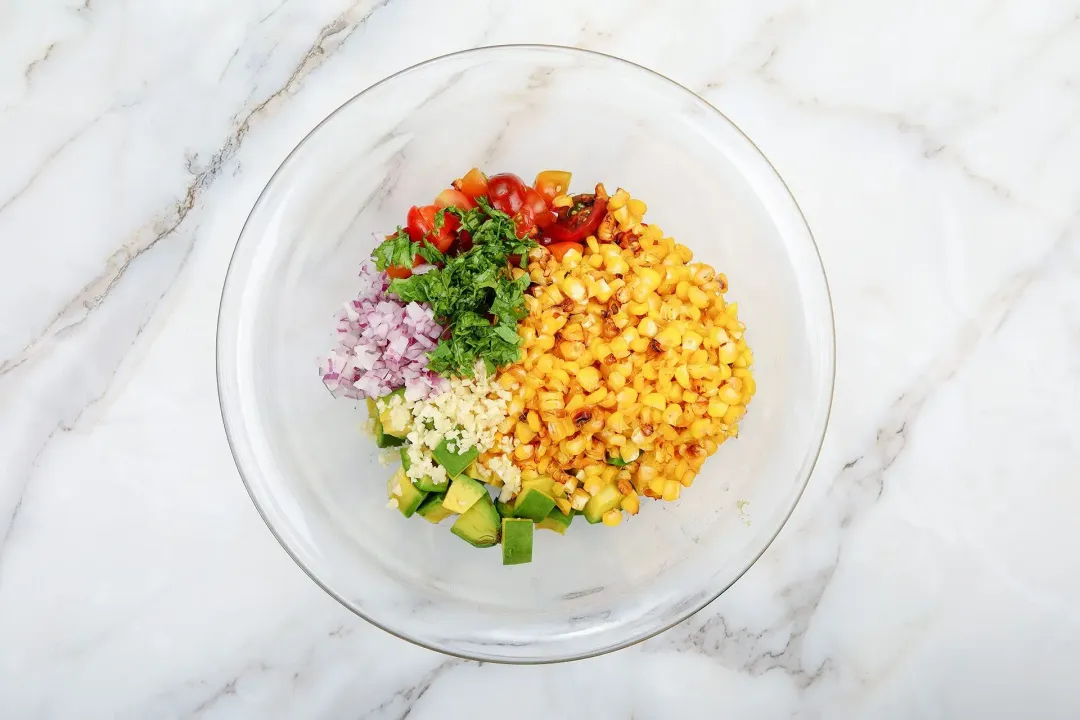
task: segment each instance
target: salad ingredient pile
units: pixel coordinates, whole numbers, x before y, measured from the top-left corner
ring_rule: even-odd
[[[530,188],[511,173],[488,177],[474,168],[427,206],[410,208],[406,223],[374,250],[372,263],[362,268],[363,290],[342,315],[338,346],[324,369],[324,381],[335,394],[367,399],[379,447],[400,447],[402,466],[388,482],[389,505],[408,517],[417,514],[434,524],[456,514],[451,532],[478,548],[502,543],[504,565],[531,561],[534,527],[564,534],[578,513],[589,522],[613,526],[640,511],[642,497],[674,501],[692,483],[708,457],[733,436],[757,388],[737,304],[724,301],[728,280],[654,225],[643,223],[647,205],[620,188],[611,196],[601,183],[592,192],[569,196],[570,172],[544,171]]]

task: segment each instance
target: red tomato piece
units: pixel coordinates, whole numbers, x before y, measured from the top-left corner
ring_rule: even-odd
[[[463,210],[468,210],[476,207],[476,203],[466,194],[460,190],[452,189],[445,189],[435,198],[434,205],[437,209],[448,207],[454,207]]]
[[[533,212],[535,225],[542,229],[553,223],[556,218],[555,214],[549,209],[547,203],[538,191],[532,188],[526,188],[525,205],[529,206]]]
[[[548,170],[539,173],[534,182],[534,187],[539,193],[549,204],[557,196],[561,194],[565,194],[569,188],[572,175],[568,171]]]
[[[470,198],[474,199],[480,196],[484,196],[488,194],[488,180],[478,168],[472,168],[468,173],[455,184],[455,187]]]
[[[580,253],[582,250],[582,245],[575,242],[559,242],[547,246],[547,249],[552,253],[556,260],[561,262],[565,254],[572,249],[577,249]]]
[[[444,215],[444,221],[438,232],[435,232],[435,228],[437,209],[435,205],[421,207],[413,206],[407,214],[407,231],[411,240],[416,243],[426,239],[443,253],[448,251],[454,240],[454,232],[460,225],[459,219],[455,216],[448,214]]]
[[[521,205],[513,218],[516,233],[519,238],[525,238],[532,230],[536,226],[534,214],[531,207],[527,205]]]
[[[393,279],[403,279],[411,277],[412,273],[410,269],[397,266],[391,266],[386,269],[387,276]]]
[[[518,176],[510,173],[503,173],[492,176],[488,181],[488,195],[493,207],[511,216],[515,215],[525,203],[526,197],[526,186]]]
[[[547,242],[542,244],[550,244],[562,242],[584,242],[587,237],[596,233],[606,213],[606,203],[595,203],[589,206],[582,208],[573,214],[561,214],[557,221],[544,229],[544,236]]]

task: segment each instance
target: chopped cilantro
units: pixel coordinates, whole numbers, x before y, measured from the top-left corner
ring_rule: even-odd
[[[470,233],[474,244],[471,250],[449,258],[427,243],[402,250],[394,246],[384,250],[390,239],[376,249],[377,268],[382,257],[396,253],[393,263],[407,252],[418,253],[434,264],[443,265],[422,274],[392,281],[389,290],[404,301],[428,303],[439,321],[450,329],[449,337],[442,339],[429,356],[429,367],[440,374],[472,376],[475,363],[481,359],[490,370],[519,360],[521,340],[516,331],[517,321],[526,316],[524,293],[530,282],[527,274],[516,280],[512,279],[508,266],[509,255],[520,255],[523,268],[528,251],[536,245],[532,240],[517,238],[513,220],[480,198],[478,207],[468,210],[447,207],[436,213],[435,226],[440,229],[448,213],[457,216],[461,223],[461,229]],[[395,234],[393,242],[400,243]]]

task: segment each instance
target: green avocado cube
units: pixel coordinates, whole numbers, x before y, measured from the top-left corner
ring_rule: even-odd
[[[471,505],[472,506],[455,521],[451,528],[451,532],[475,547],[489,547],[498,543],[500,532],[500,518],[490,497],[485,492],[483,496]]]
[[[511,518],[516,517],[512,503],[507,503],[500,500],[496,500],[495,503],[496,508],[501,517],[506,518]]]
[[[502,518],[502,533],[503,565],[511,565],[529,563],[532,559],[533,537],[533,521],[523,518]]]
[[[549,495],[539,490],[529,487],[523,489],[515,498],[513,504],[513,511],[516,518],[527,518],[535,522],[543,521],[555,505],[554,499]]]
[[[431,476],[426,475],[413,481],[417,488],[424,491],[431,492],[445,493],[448,487],[446,483],[436,483]],[[400,453],[403,467],[406,472],[410,469],[411,465],[408,455],[408,445],[401,448]]]
[[[448,441],[444,438],[432,452],[435,461],[446,470],[449,477],[455,479],[466,470],[478,456],[479,452],[477,448],[473,447],[462,453],[450,451],[448,447]]]
[[[411,422],[411,418],[408,412],[400,413],[396,415],[398,422],[394,422],[395,416],[388,407],[387,409],[378,414],[378,422],[381,426],[385,435],[392,436],[404,440],[410,429]],[[386,396],[386,401],[389,402],[391,398],[397,396],[404,397],[404,388],[399,388]],[[369,404],[369,410],[373,407]]]
[[[604,487],[595,495],[590,498],[586,504],[583,513],[589,523],[594,524],[601,522],[604,513],[619,506],[623,497],[616,485],[612,484]]]
[[[419,515],[429,522],[437,524],[454,513],[447,509],[443,505],[444,494],[440,493],[433,493],[428,495],[416,510],[416,514]]]
[[[488,497],[487,491],[482,484],[470,478],[464,476],[460,476],[451,482],[450,487],[443,501],[444,506],[453,513],[465,514],[481,497]]]
[[[373,399],[368,398],[367,403],[369,414],[373,421],[374,425],[374,434],[377,447],[384,448],[399,446],[404,443],[404,439],[393,436],[386,433],[376,404]]]
[[[536,524],[537,529],[549,529],[561,535],[565,533],[572,521],[572,515],[567,515],[557,508],[553,508],[544,520],[541,521]]]
[[[418,489],[408,479],[403,468],[399,468],[397,472],[391,477],[388,483],[388,497],[405,518],[411,517],[426,497],[427,493]]]

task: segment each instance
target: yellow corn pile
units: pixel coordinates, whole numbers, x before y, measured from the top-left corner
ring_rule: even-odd
[[[704,263],[693,263],[690,249],[663,235],[658,226],[641,224],[646,205],[620,189],[609,199],[608,214],[596,237],[589,237],[583,254],[571,249],[559,263],[545,250],[534,251],[527,269],[534,283],[527,298],[529,315],[518,327],[524,342],[524,360],[502,370],[496,382],[511,393],[508,418],[498,430],[514,440],[512,459],[526,479],[534,474],[554,476],[556,500],[563,512],[583,508],[589,497],[613,482],[624,496],[621,509],[635,515],[639,508],[638,494],[670,501],[678,498],[682,487],[689,487],[705,461],[728,437],[737,436],[739,421],[755,391],[751,352],[743,338],[745,327],[737,318],[737,303],[725,303],[726,278]],[[623,518],[618,508],[603,515],[603,523],[616,526]],[[607,463],[608,456],[627,465],[620,468]]]

